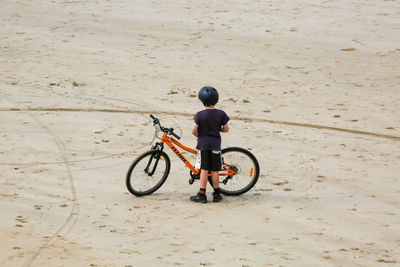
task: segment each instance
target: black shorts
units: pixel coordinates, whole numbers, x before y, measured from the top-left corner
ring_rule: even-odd
[[[204,151],[200,151],[200,169],[204,170],[213,171],[220,171],[222,166],[222,155],[220,151],[216,152],[217,151],[205,150]]]

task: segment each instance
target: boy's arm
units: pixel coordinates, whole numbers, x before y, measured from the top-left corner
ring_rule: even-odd
[[[221,132],[229,132],[229,127],[228,123],[224,125],[221,127]]]
[[[198,126],[195,122],[192,129],[192,134],[197,137],[198,137]]]

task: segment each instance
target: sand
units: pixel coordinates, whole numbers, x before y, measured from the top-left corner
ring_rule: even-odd
[[[0,242],[0,266],[318,266],[394,266],[399,264],[400,238],[400,1],[303,0],[299,1],[16,1],[3,0],[0,4]],[[199,184],[188,185],[189,171],[170,150],[172,169],[167,181],[155,194],[139,198],[129,194],[125,186],[126,171],[135,157],[149,149],[154,133],[148,114],[157,115],[165,126],[174,127],[185,145],[194,147],[196,142],[190,131],[194,113],[203,108],[195,95],[203,85],[214,85],[220,92],[219,106],[231,117],[229,133],[223,135],[223,147],[240,146],[251,150],[258,159],[261,169],[259,181],[252,190],[238,197],[225,197],[223,202],[203,205],[190,202],[188,197],[197,192]]]

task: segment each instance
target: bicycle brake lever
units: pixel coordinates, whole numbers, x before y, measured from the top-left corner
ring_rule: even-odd
[[[174,130],[174,128],[170,128],[169,131],[170,134],[179,140],[180,138],[180,136],[179,136],[173,132]]]

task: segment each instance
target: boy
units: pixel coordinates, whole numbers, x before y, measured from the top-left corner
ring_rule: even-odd
[[[192,134],[198,138],[197,141],[198,156],[200,156],[200,191],[195,195],[190,197],[190,200],[196,202],[207,203],[206,191],[206,187],[208,179],[208,173],[211,172],[214,190],[213,195],[213,201],[218,202],[222,200],[219,188],[219,172],[222,166],[221,143],[221,139],[220,132],[228,132],[229,128],[228,124],[229,118],[225,112],[215,108],[219,98],[218,91],[214,88],[210,86],[206,86],[200,89],[198,97],[206,108],[204,110],[197,112],[194,118],[194,125],[192,129]]]

